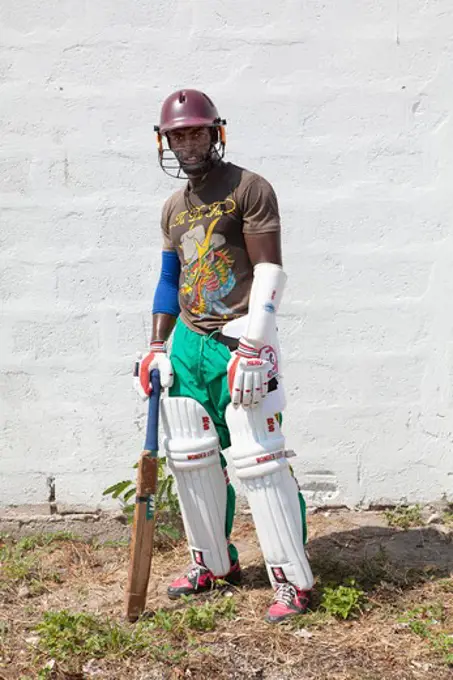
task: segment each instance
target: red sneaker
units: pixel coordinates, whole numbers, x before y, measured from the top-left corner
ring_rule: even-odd
[[[275,592],[273,602],[270,607],[266,616],[266,620],[271,623],[279,623],[293,616],[306,613],[310,600],[310,591],[299,589],[290,583],[286,582],[279,585]]]
[[[226,575],[217,577],[207,568],[204,566],[196,564],[189,569],[188,573],[177,579],[170,584],[167,590],[168,597],[171,599],[177,599],[184,595],[194,595],[214,588],[217,580],[223,580],[233,585],[239,585],[241,578],[241,569],[237,560],[231,567],[230,571]]]

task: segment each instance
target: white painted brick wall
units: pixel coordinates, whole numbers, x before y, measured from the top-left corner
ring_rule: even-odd
[[[284,420],[288,443],[300,454],[295,467],[309,501],[361,504],[452,498],[453,260],[453,127],[451,113],[453,102],[453,11],[449,0],[280,0],[228,0],[97,0],[2,1],[0,8],[0,423],[0,504],[45,502],[48,476],[55,476],[57,501],[97,504],[106,485],[128,475],[143,442],[144,410],[131,389],[130,369],[136,350],[143,348],[150,329],[150,309],[160,261],[159,213],[164,199],[178,185],[157,167],[152,127],[164,97],[179,86],[196,86],[209,92],[228,121],[230,159],[264,174],[275,186],[281,203],[286,268],[290,276],[280,324],[286,359],[286,382],[290,401]]]

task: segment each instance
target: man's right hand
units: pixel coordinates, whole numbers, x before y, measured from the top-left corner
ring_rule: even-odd
[[[173,371],[171,363],[166,352],[165,343],[161,342],[152,342],[150,346],[150,352],[144,357],[138,356],[134,371],[134,387],[143,400],[149,399],[151,391],[150,373],[154,368],[160,371],[160,381],[163,388],[171,387],[173,383]]]

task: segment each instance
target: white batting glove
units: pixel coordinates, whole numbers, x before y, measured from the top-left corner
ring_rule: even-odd
[[[166,352],[166,346],[164,342],[151,342],[149,353],[144,357],[140,354],[137,358],[134,371],[134,387],[143,400],[149,399],[151,391],[150,373],[154,369],[158,369],[160,374],[160,383],[163,388],[171,387],[174,379],[172,366]]]
[[[243,338],[241,337],[237,351],[233,353],[232,357],[227,366],[228,384],[232,403],[235,408],[241,405],[245,408],[255,408],[268,393],[268,388],[269,376],[272,371],[272,366],[270,362],[260,358],[260,350],[255,348]]]

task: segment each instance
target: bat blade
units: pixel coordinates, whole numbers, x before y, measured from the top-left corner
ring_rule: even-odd
[[[149,409],[145,445],[138,464],[135,507],[132,534],[127,588],[125,598],[125,616],[131,622],[136,621],[141,615],[145,608],[147,591],[151,569],[154,541],[155,515],[155,502],[158,478],[158,431],[160,388],[159,372],[154,369],[151,373],[152,392],[149,401]]]
[[[158,465],[157,452],[145,451],[141,455],[138,466],[137,485],[137,490],[131,546],[128,579],[125,601],[125,613],[128,621],[136,621],[141,615],[145,609],[148,584],[150,575],[154,540],[155,516],[154,502],[157,489]]]

